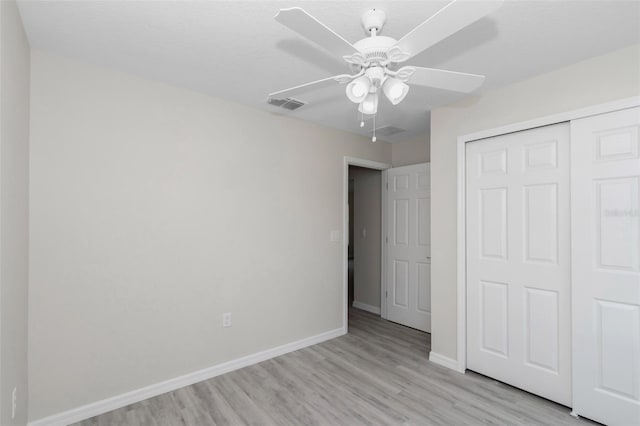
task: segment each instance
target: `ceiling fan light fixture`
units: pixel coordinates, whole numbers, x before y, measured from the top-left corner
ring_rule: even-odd
[[[326,78],[269,94],[270,103],[307,91],[318,89],[336,82],[346,85],[346,95],[351,102],[358,104],[358,111],[373,116],[374,128],[372,140],[376,141],[375,122],[381,90],[393,106],[401,103],[409,92],[409,84],[465,93],[469,93],[477,89],[484,80],[485,76],[430,68],[399,65],[416,55],[498,9],[505,0],[485,0],[481,2],[458,0],[451,0],[445,6],[398,40],[379,34],[385,24],[386,14],[382,11],[373,8],[362,15],[362,24],[368,37],[351,44],[317,19],[299,7],[282,8],[275,17],[277,21],[322,47],[342,57],[348,65],[352,75],[344,74]],[[365,125],[362,117],[360,127]]]
[[[376,92],[372,92],[367,95],[363,101],[359,105],[358,109],[361,113],[371,115],[377,113],[378,103],[378,96]]]
[[[409,86],[405,83],[398,79],[392,77],[388,77],[385,81],[383,85],[383,91],[388,100],[394,105],[396,105],[402,101],[406,96],[409,90]]]
[[[375,87],[379,87],[383,81],[385,77],[385,68],[378,66],[372,66],[367,68],[365,72],[365,76],[368,77],[371,82]]]
[[[371,80],[366,76],[362,76],[355,79],[347,85],[346,89],[346,93],[349,100],[355,103],[360,103],[364,101],[368,94],[371,86]]]

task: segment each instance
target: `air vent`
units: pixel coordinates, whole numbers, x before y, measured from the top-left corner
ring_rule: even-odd
[[[377,136],[386,137],[394,135],[405,131],[405,129],[400,128],[393,126],[386,126],[378,128],[375,131]]]
[[[268,104],[276,106],[281,106],[288,101],[285,99],[277,99],[271,98],[267,100]]]
[[[286,109],[292,111],[297,109],[305,105],[305,103],[301,101],[292,98],[280,99],[270,98],[267,102],[272,105]]]

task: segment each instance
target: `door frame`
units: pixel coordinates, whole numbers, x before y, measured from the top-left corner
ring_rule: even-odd
[[[640,95],[619,100],[536,118],[499,127],[459,136],[457,140],[457,266],[457,360],[447,358],[432,351],[430,355],[430,360],[464,374],[467,366],[466,333],[466,207],[465,203],[466,195],[465,174],[466,156],[465,143],[492,137],[578,119],[618,110],[640,106]]]
[[[343,224],[342,228],[343,242],[343,252],[342,256],[343,262],[343,295],[342,299],[343,319],[343,330],[346,335],[348,331],[348,244],[347,240],[348,232],[349,209],[348,202],[349,166],[357,166],[381,171],[382,178],[381,181],[381,251],[381,288],[384,288],[384,261],[386,254],[386,246],[384,242],[384,236],[386,236],[386,218],[385,214],[386,194],[385,187],[386,177],[385,170],[391,168],[390,164],[353,157],[348,156],[344,156],[343,163]],[[386,307],[381,299],[381,315],[384,319],[386,315]]]

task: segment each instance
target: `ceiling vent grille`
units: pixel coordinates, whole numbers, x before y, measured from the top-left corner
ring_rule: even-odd
[[[282,104],[286,103],[286,99],[281,99],[269,98],[267,102],[271,105],[278,106],[278,107],[284,105]]]
[[[267,102],[271,105],[283,108],[288,110],[293,111],[305,105],[305,103],[301,101],[291,98],[281,99],[269,98]]]
[[[383,137],[386,137],[394,135],[405,131],[405,129],[400,128],[393,126],[382,126],[384,127],[377,128],[375,129],[376,135]]]

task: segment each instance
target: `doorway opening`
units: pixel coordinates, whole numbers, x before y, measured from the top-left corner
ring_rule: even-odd
[[[383,240],[385,219],[383,182],[385,170],[392,167],[388,164],[345,156],[343,172],[343,267],[343,332],[348,333],[349,309],[353,307],[371,312],[377,315],[381,315],[381,287],[384,270],[384,249]]]
[[[359,309],[378,315],[381,313],[381,287],[382,249],[382,185],[383,179],[381,170],[350,165],[348,169],[349,186],[348,201],[349,212],[348,217],[348,237],[347,241],[348,283],[348,307]]]

